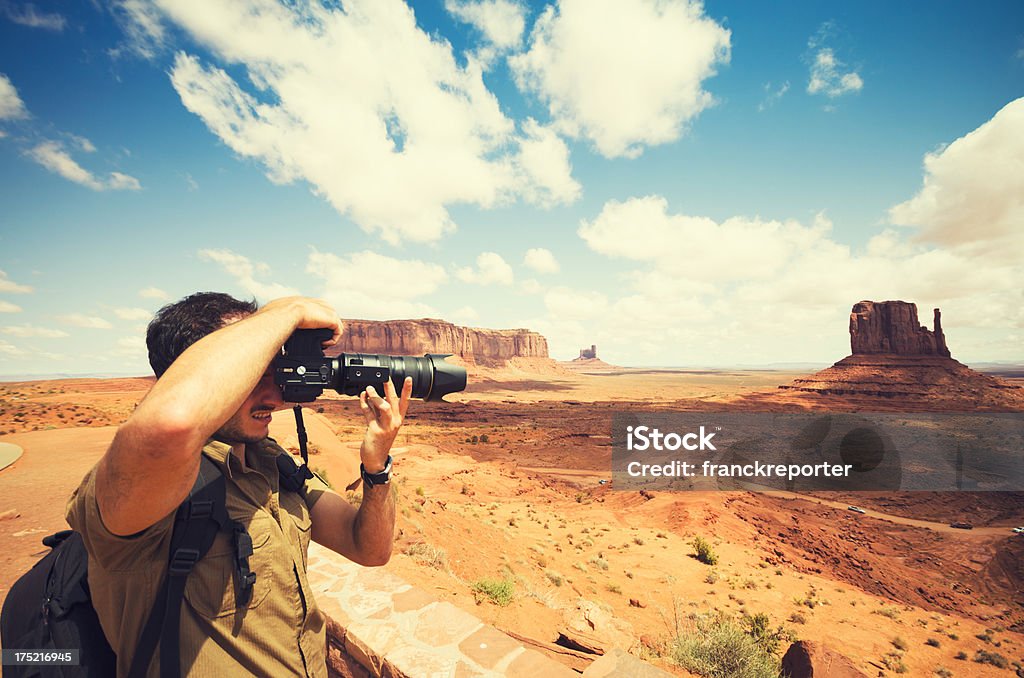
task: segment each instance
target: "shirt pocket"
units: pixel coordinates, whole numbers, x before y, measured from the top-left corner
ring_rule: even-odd
[[[312,523],[309,511],[303,505],[298,507],[294,511],[290,506],[287,511],[289,518],[296,528],[297,542],[298,549],[301,555],[302,566],[304,571],[307,569],[308,548],[311,540],[311,529]]]
[[[251,609],[259,607],[269,594],[271,585],[267,564],[271,559],[269,542],[273,528],[272,519],[268,517],[250,521],[247,529],[253,544],[253,554],[249,558],[249,569],[257,575],[248,603],[244,605],[239,605],[238,588],[232,534],[225,530],[220,531],[209,551],[196,565],[186,582],[185,597],[189,604],[200,616],[211,619],[235,614],[241,609]]]

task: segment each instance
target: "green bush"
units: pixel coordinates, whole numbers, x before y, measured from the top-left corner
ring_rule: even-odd
[[[989,664],[998,668],[1008,668],[1009,664],[1008,660],[1002,655],[998,653],[985,651],[986,650],[977,650],[973,662],[984,664]]]
[[[474,592],[485,597],[495,604],[501,606],[507,606],[512,602],[514,594],[514,582],[510,579],[503,579],[503,580],[483,578],[473,582],[471,586]]]
[[[714,552],[710,543],[698,536],[694,538],[692,545],[695,551],[697,559],[701,562],[710,565],[716,565],[718,561],[718,556]]]
[[[781,664],[777,658],[763,649],[757,641],[728,619],[720,615],[709,619],[697,619],[692,628],[679,634],[670,644],[669,656],[682,667],[705,678],[778,678]]]

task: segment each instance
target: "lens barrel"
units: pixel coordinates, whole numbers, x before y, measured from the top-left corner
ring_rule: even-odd
[[[383,396],[385,380],[390,379],[399,394],[406,376],[412,378],[412,397],[432,401],[441,400],[444,395],[466,389],[467,376],[464,368],[447,362],[445,358],[451,354],[427,354],[423,357],[352,353],[339,355],[335,378],[331,388],[345,395],[358,395],[370,384]]]

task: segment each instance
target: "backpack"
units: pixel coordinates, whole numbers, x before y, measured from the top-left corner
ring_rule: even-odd
[[[0,643],[5,649],[54,651],[79,650],[76,665],[4,665],[2,678],[49,678],[108,677],[116,675],[116,656],[104,635],[91,600],[87,576],[87,554],[80,533],[65,530],[43,538],[43,544],[53,549],[12,585],[0,612]],[[177,678],[181,675],[179,646],[180,614],[186,581],[195,564],[206,554],[220,530],[230,530],[235,548],[235,577],[241,601],[247,602],[257,576],[249,569],[248,559],[253,553],[252,542],[242,524],[228,517],[225,504],[226,484],[220,469],[205,455],[201,455],[201,462],[196,481],[186,500],[177,509],[172,533],[168,570],[135,650],[128,677],[135,678],[145,677],[159,642],[161,678]],[[299,492],[311,474],[307,466],[298,466],[289,454],[283,453],[277,457],[281,490]]]

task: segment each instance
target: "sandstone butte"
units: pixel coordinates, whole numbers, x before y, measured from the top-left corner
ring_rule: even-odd
[[[507,329],[499,330],[463,327],[438,319],[372,321],[368,320],[344,320],[344,330],[339,343],[326,351],[330,355],[341,353],[373,353],[397,355],[422,355],[426,353],[452,354],[469,364],[492,367],[499,367],[516,358],[549,358],[547,340],[541,334],[525,329]]]
[[[997,410],[1017,410],[1024,405],[1024,388],[975,371],[951,357],[942,327],[940,310],[935,308],[933,330],[919,324],[916,304],[902,301],[861,301],[853,306],[850,319],[851,354],[824,370],[779,387],[784,390],[842,397],[851,402],[861,399],[896,399],[904,406],[945,404]]]

